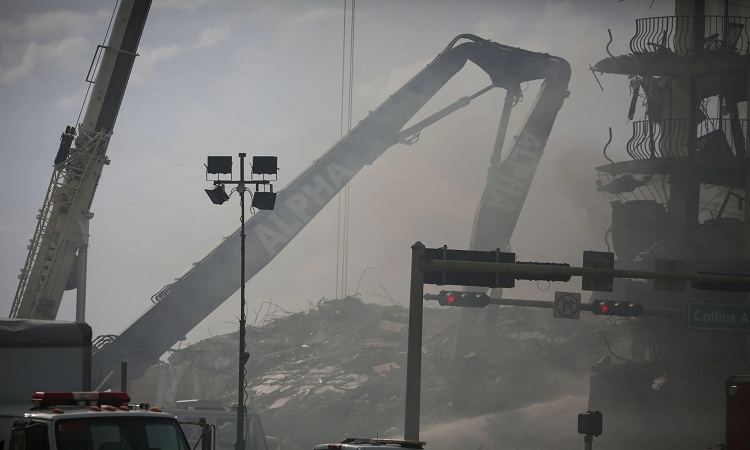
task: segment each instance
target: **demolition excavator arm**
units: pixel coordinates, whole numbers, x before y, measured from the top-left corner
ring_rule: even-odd
[[[246,222],[246,280],[250,279],[263,269],[364,166],[371,164],[387,149],[399,143],[409,143],[424,128],[469,103],[473,98],[496,87],[508,90],[500,127],[484,194],[476,216],[472,242],[472,247],[490,249],[506,247],[557,113],[566,97],[570,70],[568,63],[561,58],[502,45],[471,35],[459,35],[436,58],[278,193],[274,211],[259,211]],[[226,279],[224,274],[233,272],[239,261],[240,227],[212,249],[176,280],[154,296],[154,305],[119,335],[108,340],[93,355],[94,383],[102,383],[121,361],[128,360],[131,377],[138,377],[150,366],[237,290],[237,283]],[[492,84],[473,95],[466,97],[411,127],[404,129],[406,124],[470,60],[488,74]],[[535,105],[507,158],[500,163],[500,153],[510,110],[522,82],[542,79],[543,83]]]

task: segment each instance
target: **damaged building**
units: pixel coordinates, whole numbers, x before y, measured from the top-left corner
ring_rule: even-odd
[[[266,434],[281,437],[281,445],[285,450],[308,449],[320,442],[341,440],[344,436],[372,435],[399,437],[403,434],[408,310],[400,305],[365,304],[357,297],[350,296],[342,299],[320,301],[308,311],[290,314],[275,314],[260,326],[247,328],[247,347],[250,355],[246,367],[247,407],[261,416]],[[422,422],[427,426],[507,411],[576,394],[584,395],[588,387],[588,371],[609,348],[615,358],[627,356],[627,348],[618,346],[629,334],[631,319],[594,318],[572,321],[553,319],[549,310],[501,307],[495,333],[476,338],[471,344],[486,357],[478,358],[474,352],[466,355],[457,363],[453,360],[458,309],[427,306],[424,315],[422,406]],[[168,359],[153,367],[127,388],[135,397],[147,399],[160,406],[171,407],[179,400],[198,398],[220,400],[227,406],[236,404],[238,333],[213,337],[183,348],[173,349]],[[580,439],[575,430],[575,411],[569,411],[567,441],[576,444]]]

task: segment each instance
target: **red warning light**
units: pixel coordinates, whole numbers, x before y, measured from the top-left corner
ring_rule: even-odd
[[[45,408],[57,406],[83,406],[100,405],[105,403],[117,406],[127,404],[130,400],[128,393],[115,391],[111,392],[78,392],[64,391],[62,392],[35,392],[32,397],[32,402],[39,408]]]
[[[644,309],[643,305],[637,302],[628,302],[605,300],[594,300],[592,303],[592,311],[594,315],[603,315],[627,317],[636,317],[644,313]]]
[[[440,305],[444,306],[463,307],[477,307],[482,308],[490,304],[490,300],[489,296],[483,293],[471,292],[449,291],[441,291],[439,294],[437,299]]]

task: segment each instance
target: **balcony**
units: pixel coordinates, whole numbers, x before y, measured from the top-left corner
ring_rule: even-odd
[[[701,121],[697,127],[697,136],[694,150],[689,150],[690,129],[687,119],[675,119],[633,122],[633,135],[626,145],[626,151],[632,159],[615,162],[610,159],[610,163],[596,168],[606,183],[611,184],[620,175],[641,175],[654,177],[690,174],[693,179],[709,185],[722,186],[739,189],[746,189],[750,167],[750,160],[745,153],[744,134],[748,127],[747,120],[709,118]],[[623,186],[606,186],[597,189],[613,193]],[[628,180],[619,180],[620,184]]]
[[[687,119],[647,120],[633,122],[633,135],[626,145],[626,150],[629,156],[635,160],[641,160],[693,156],[724,157],[745,156],[744,147],[744,138],[747,127],[747,120],[738,120],[712,118],[701,121],[698,125],[696,146],[697,156],[688,151],[689,128]]]
[[[702,27],[696,27],[695,16],[668,16],[636,19],[636,33],[630,42],[630,50],[635,55],[678,55],[711,54],[748,55],[750,50],[750,17],[728,16],[704,16]],[[699,51],[694,50],[696,42],[700,43]],[[695,33],[700,33],[700,38],[696,41]]]

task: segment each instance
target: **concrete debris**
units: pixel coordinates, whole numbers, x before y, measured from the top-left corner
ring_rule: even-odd
[[[342,299],[320,301],[317,307],[307,311],[274,318],[261,326],[247,328],[246,396],[248,408],[260,414],[267,434],[281,438],[283,450],[308,450],[317,443],[337,441],[347,436],[403,437],[408,309],[394,305],[364,304],[359,298],[350,296]],[[598,319],[578,320],[552,319],[552,311],[527,308],[492,307],[474,312],[477,322],[465,352],[456,349],[457,322],[464,319],[461,308],[442,308],[426,305],[423,318],[422,386],[421,413],[423,427],[428,427],[459,418],[468,418],[509,411],[564,396],[583,395],[587,392],[590,369],[608,350],[604,343],[617,351],[618,340],[611,323]],[[131,382],[129,389],[134,398],[145,398],[162,407],[172,407],[176,400],[196,398],[220,400],[226,405],[236,404],[238,332],[211,338],[172,352],[168,360],[150,369],[141,379]],[[573,424],[570,435],[578,447],[579,438]],[[608,332],[606,342],[595,334]],[[575,422],[577,411],[571,411],[571,424]]]

